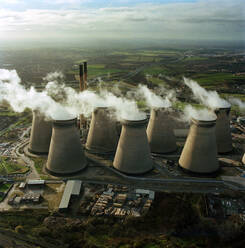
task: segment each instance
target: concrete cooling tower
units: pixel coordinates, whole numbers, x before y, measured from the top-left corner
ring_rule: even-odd
[[[210,174],[216,172],[219,168],[217,157],[217,151],[215,131],[215,126],[216,122],[215,120],[209,121],[203,121],[192,119],[192,122],[188,136],[182,152],[179,161],[179,165],[185,170],[199,174]]]
[[[147,129],[147,134],[150,147],[152,153],[167,153],[175,151],[177,149],[176,142],[176,138],[173,131],[173,126],[169,115],[169,111],[167,109],[163,108],[155,108],[151,110],[151,113],[150,118]]]
[[[73,174],[80,171],[86,167],[86,161],[80,140],[79,132],[76,126],[77,119],[70,120],[57,120],[53,121],[53,128],[51,142],[49,152],[48,160],[46,165],[46,169],[50,174],[57,175],[68,175]]]
[[[104,107],[99,107],[93,112],[91,121],[88,135],[86,144],[85,146],[88,151],[92,153],[103,154],[113,153],[117,150],[116,149],[118,143],[119,137],[117,132],[116,121],[111,118],[110,115],[109,109]]]
[[[230,123],[229,119],[230,107],[226,108],[220,108],[215,110],[215,114],[217,115],[216,128],[216,136],[218,153],[226,153],[232,151],[232,140],[230,128]]]
[[[245,166],[245,152],[242,159],[242,162]]]
[[[146,126],[147,120],[145,119],[137,121],[132,121],[126,120],[122,121],[122,129],[114,160],[113,163],[114,168],[124,173],[129,174],[141,174],[145,173],[149,171],[153,168],[153,161],[150,154],[150,149],[146,133]]]
[[[52,131],[52,122],[50,121],[46,121],[44,116],[37,111],[33,111],[33,116],[31,132],[29,145],[28,150],[30,152],[34,154],[40,155],[43,154],[48,154],[50,143]]]

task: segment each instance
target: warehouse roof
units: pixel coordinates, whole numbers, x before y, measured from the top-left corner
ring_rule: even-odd
[[[69,205],[70,199],[72,195],[77,195],[77,197],[80,193],[81,187],[82,182],[79,180],[68,180],[66,184],[64,192],[59,206],[59,209],[67,209]]]

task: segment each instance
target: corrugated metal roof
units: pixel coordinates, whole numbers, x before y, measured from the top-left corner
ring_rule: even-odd
[[[80,180],[76,180],[76,182],[75,180],[73,184],[72,195],[79,195],[80,194],[81,186],[81,181]]]
[[[45,180],[28,180],[27,183],[29,185],[38,185],[45,184]]]
[[[64,209],[68,208],[71,196],[72,195],[79,195],[80,193],[81,186],[82,182],[79,180],[68,180],[66,184],[66,186],[60,203],[59,208],[60,209]]]

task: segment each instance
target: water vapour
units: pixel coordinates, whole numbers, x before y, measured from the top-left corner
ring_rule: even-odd
[[[141,100],[143,99],[148,107],[153,108],[169,108],[172,106],[172,102],[176,100],[175,93],[173,90],[167,90],[166,88],[162,87],[157,88],[157,92],[159,93],[156,93],[148,88],[148,87],[144,85],[140,85],[135,89],[137,90],[132,91],[127,94],[130,99],[135,98],[139,100]]]
[[[221,98],[220,97],[216,91],[209,91],[203,88],[195,81],[184,77],[184,83],[191,89],[193,93],[195,98],[200,102],[206,106],[212,109],[222,108],[226,108],[230,107],[230,103],[227,101]]]
[[[137,120],[146,118],[145,113],[140,111],[139,110],[135,101],[120,97],[118,97],[113,94],[106,91],[101,91],[97,93],[88,90],[81,92],[77,92],[73,89],[57,82],[57,80],[48,83],[45,90],[41,92],[37,92],[33,87],[27,89],[22,86],[20,78],[15,70],[11,71],[5,70],[0,70],[0,101],[4,100],[8,102],[15,112],[23,112],[25,109],[38,110],[48,118],[59,120],[71,119],[82,114],[86,116],[90,116],[94,109],[98,107],[110,107],[115,109],[115,115],[118,120],[124,119],[131,120]],[[60,97],[60,99],[56,98]]]
[[[60,120],[61,119],[70,119],[75,117],[70,113],[68,112],[65,107],[60,104],[56,102],[49,96],[48,96],[46,92],[37,92],[32,86],[30,89],[26,89],[21,85],[21,81],[16,71],[14,70],[10,70],[0,69],[0,101],[5,101],[9,103],[12,108],[15,112],[22,112],[26,109],[37,110],[46,116],[47,118]]]
[[[245,102],[241,101],[240,99],[234,98],[229,98],[229,102],[234,105],[237,105],[240,109],[244,111],[245,109]]]
[[[165,98],[161,98],[163,97],[157,95],[146,86],[144,85],[139,85],[137,91],[138,94],[143,97],[146,102],[147,106],[152,107],[150,108],[159,107],[159,108],[162,107],[168,108],[172,106],[170,99],[171,96],[167,95]]]
[[[215,114],[212,111],[205,108],[203,109],[197,109],[191,106],[192,105],[188,105],[184,108],[183,113],[181,119],[186,122],[190,122],[192,118],[193,119],[194,119],[202,121],[209,121],[216,120],[217,118]]]
[[[50,82],[54,81],[57,82],[62,81],[63,83],[64,79],[64,76],[62,72],[60,71],[54,71],[56,72],[51,72],[46,75],[43,79],[45,81]]]
[[[126,98],[117,96],[111,92],[109,92],[101,87],[100,88],[98,93],[90,90],[86,90],[81,92],[76,92],[72,87],[67,87],[63,84],[59,84],[58,82],[49,82],[46,87],[47,92],[56,99],[60,96],[62,96],[62,104],[72,113],[78,115],[82,114],[86,117],[89,117],[94,110],[99,107],[107,107],[115,109],[115,116],[117,120],[127,119],[128,120],[138,120],[146,118],[145,113],[140,111],[137,106],[137,104],[134,100],[130,100]]]

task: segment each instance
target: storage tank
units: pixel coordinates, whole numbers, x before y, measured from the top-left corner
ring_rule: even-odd
[[[219,168],[217,156],[217,149],[215,132],[215,128],[216,120],[207,121],[192,119],[190,130],[185,144],[179,160],[179,166],[188,171],[200,174],[210,174],[216,172]]]
[[[142,120],[135,120],[137,121],[129,120],[122,120],[122,129],[115,156],[113,163],[114,168],[126,174],[141,174],[145,173],[149,171],[153,168],[153,161],[151,157],[149,144],[147,139],[146,130],[147,119]]]
[[[147,128],[147,135],[150,147],[152,153],[169,153],[175,151],[177,148],[176,142],[176,138],[173,131],[173,124],[171,120],[170,115],[169,109],[163,108],[153,108],[151,111],[150,119]]]
[[[68,175],[76,173],[80,171],[86,167],[86,161],[83,150],[79,135],[79,131],[76,126],[77,118],[69,120],[57,120],[53,121],[53,127],[51,140],[49,152],[48,159],[46,166],[47,171],[51,174],[60,176],[64,175]]]
[[[33,116],[31,132],[29,145],[28,147],[28,151],[34,154],[40,155],[44,154],[48,154],[49,150],[50,143],[52,131],[52,122],[50,121],[45,120],[45,117],[38,111],[33,111]]]
[[[87,141],[85,146],[88,151],[92,153],[102,154],[115,153],[119,138],[117,131],[116,122],[117,121],[112,119],[112,114],[109,109],[110,108],[102,107],[97,107],[92,114],[92,117],[88,134]]]
[[[226,153],[231,152],[233,148],[232,145],[232,140],[230,126],[229,114],[230,112],[230,107],[226,107],[228,108],[220,108],[215,110],[215,113],[217,117],[216,126],[216,136],[218,153]]]

